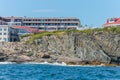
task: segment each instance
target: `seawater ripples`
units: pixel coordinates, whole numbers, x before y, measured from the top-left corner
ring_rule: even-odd
[[[94,67],[84,66],[85,67],[81,66],[61,66],[53,65],[37,64],[0,64],[0,80],[120,80],[120,67],[100,67],[96,66],[98,67],[92,66]]]

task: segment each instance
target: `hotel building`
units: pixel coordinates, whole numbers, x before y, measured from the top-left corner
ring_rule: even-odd
[[[14,42],[19,40],[18,34],[16,29],[14,29],[14,28],[7,25],[0,25],[0,43],[1,41],[10,42]]]
[[[9,17],[0,17],[0,41],[12,42],[16,41],[20,40],[19,39],[18,35],[21,35],[35,33],[45,31],[50,31],[61,30],[74,29],[78,29],[80,26],[80,20],[76,18],[61,18],[63,17],[57,18],[58,17],[54,18],[43,18],[45,17],[39,18],[23,17],[16,17],[13,16]]]
[[[13,26],[27,26],[39,29],[40,30],[46,30],[50,31],[59,30],[72,29],[76,29],[80,27],[80,20],[76,18],[61,18],[63,17],[59,18],[43,18],[45,17],[41,18],[37,18],[23,17],[16,17],[13,16],[9,17],[2,17],[5,19],[6,23],[7,24]]]
[[[0,25],[7,25],[6,19],[2,17],[0,17]]]

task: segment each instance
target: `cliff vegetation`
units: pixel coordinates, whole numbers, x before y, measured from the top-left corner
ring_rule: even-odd
[[[92,34],[96,32],[103,32],[114,33],[118,33],[119,35],[120,31],[120,27],[110,27],[112,28],[108,27],[104,27],[106,28],[98,28],[92,29],[78,30],[67,30],[55,31],[51,32],[45,31],[46,32],[37,33],[30,35],[31,34],[27,35],[24,35],[20,37],[22,38],[30,36],[29,37],[31,38],[26,42],[29,43],[33,43],[34,41],[34,40],[42,38],[44,36],[56,35],[60,36],[58,35],[63,35],[71,33],[78,33],[82,34],[85,33],[89,35],[90,34]]]

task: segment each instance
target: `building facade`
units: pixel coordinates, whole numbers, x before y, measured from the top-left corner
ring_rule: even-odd
[[[31,27],[29,26],[15,26],[14,29],[16,29],[18,33],[19,36],[29,34],[36,33],[41,32],[43,32],[39,30]]]
[[[17,30],[12,27],[11,27],[7,25],[0,25],[0,42],[4,41],[7,42],[12,42],[19,41],[19,39]]]
[[[2,17],[0,17],[0,25],[7,25],[6,19]]]
[[[120,18],[110,18],[108,19],[107,19],[106,23],[101,26],[103,27],[111,27],[116,26],[120,26]]]
[[[1,17],[4,18],[6,23],[4,24],[7,24],[11,26],[28,26],[39,29],[40,30],[45,30],[52,31],[57,30],[72,29],[78,29],[76,28],[80,27],[80,20],[76,18],[61,18],[63,17],[59,18],[43,18],[45,17],[41,18],[37,18],[25,17],[16,17],[13,16],[9,17]]]
[[[51,18],[47,18],[43,17],[39,18],[23,17],[16,17],[13,16],[9,17],[0,17],[0,26],[1,30],[0,35],[0,41],[4,41],[13,42],[18,40],[19,39],[17,35],[20,35],[18,36],[22,35],[34,33],[46,31],[64,30],[71,29],[78,29],[80,26],[80,20],[76,18],[70,18],[72,17],[66,18],[61,17]],[[5,32],[4,28],[7,28]],[[12,32],[14,33],[11,33]],[[10,35],[11,34],[13,35]]]

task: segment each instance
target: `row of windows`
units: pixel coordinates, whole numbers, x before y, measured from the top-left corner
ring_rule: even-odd
[[[68,23],[64,24],[56,23],[45,23],[41,24],[37,23],[39,24],[35,23],[24,23],[23,26],[78,26],[78,23]]]
[[[20,23],[7,23],[10,25],[16,25],[20,26],[22,24]]]
[[[27,21],[79,21],[79,19],[22,19],[24,20],[20,19],[14,19],[14,22],[18,22]],[[5,21],[10,22],[11,22],[11,19],[8,19]]]
[[[22,19],[15,19],[12,21],[17,22],[22,22]],[[11,22],[12,20],[13,19],[6,19],[6,22]]]
[[[7,31],[7,29],[5,28],[0,28],[0,31],[5,30],[3,31]]]
[[[29,32],[25,29],[17,29],[17,32],[20,33],[27,33]]]
[[[25,19],[22,21],[80,21],[77,19]]]
[[[7,40],[7,38],[0,38],[0,40],[8,41]]]
[[[22,22],[22,19],[14,19],[14,22]]]
[[[10,22],[11,22],[11,19],[8,19],[5,21]]]
[[[7,33],[0,33],[0,35],[7,35]]]
[[[16,32],[13,31],[10,31],[8,34],[9,35],[18,35],[16,34],[17,32],[17,29]],[[6,32],[2,33],[1,31],[0,34],[1,35],[7,35],[7,34]]]

